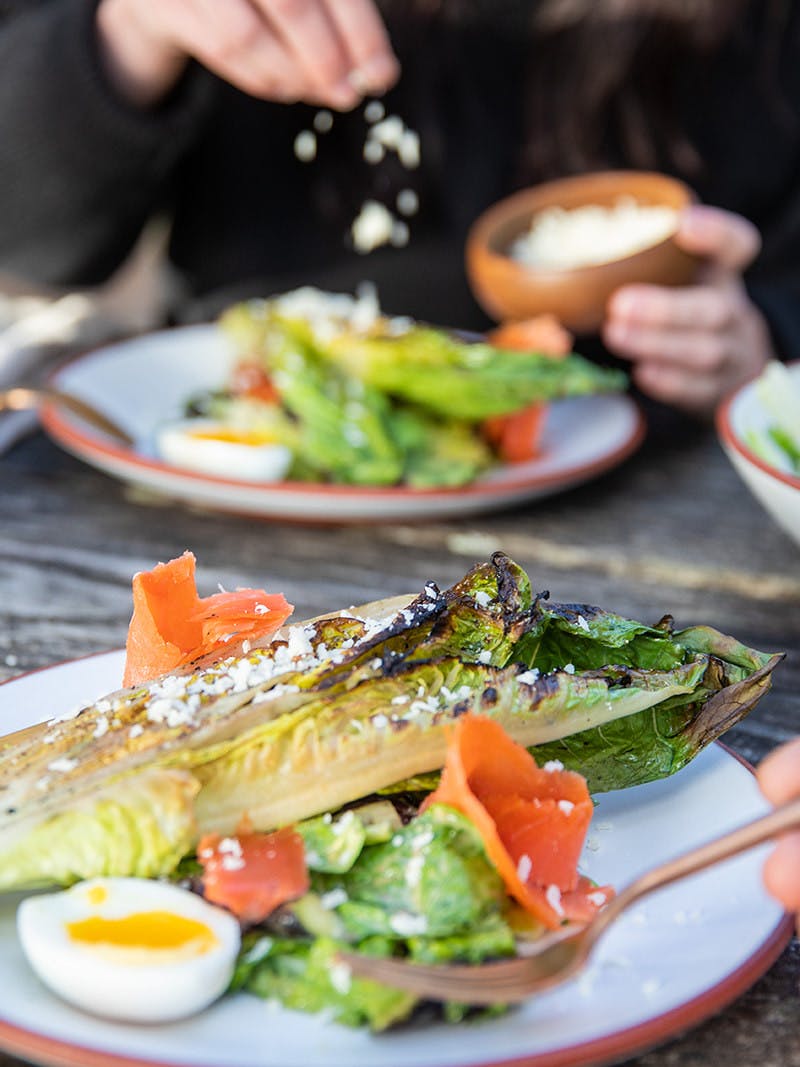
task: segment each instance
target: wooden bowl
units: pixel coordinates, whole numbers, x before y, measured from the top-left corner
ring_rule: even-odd
[[[522,319],[545,313],[553,314],[570,330],[579,334],[597,332],[603,322],[607,303],[614,290],[630,282],[685,286],[695,277],[698,259],[679,248],[671,236],[630,255],[598,264],[564,269],[541,269],[528,266],[510,256],[509,249],[516,238],[529,230],[534,215],[543,209],[556,206],[568,209],[589,205],[612,206],[623,196],[645,205],[665,205],[680,210],[695,200],[691,190],[680,181],[658,173],[627,171],[594,173],[557,180],[521,191],[493,205],[476,220],[468,235],[465,254],[467,275],[475,298],[489,315],[500,321]]]

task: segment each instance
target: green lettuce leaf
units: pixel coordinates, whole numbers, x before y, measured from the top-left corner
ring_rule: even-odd
[[[627,381],[624,373],[603,368],[574,353],[557,360],[540,353],[501,350],[487,343],[467,343],[443,331],[415,326],[398,336],[365,336],[341,334],[319,349],[321,355],[370,387],[418,405],[441,416],[475,421],[516,411],[532,403],[548,402],[558,398],[625,389]]]
[[[193,802],[199,785],[191,775],[179,771],[154,769],[108,788],[74,806],[53,814],[29,828],[23,825],[0,837],[0,890],[41,887],[55,884],[66,885],[97,876],[124,876],[157,877],[169,874],[194,844],[196,836]]]

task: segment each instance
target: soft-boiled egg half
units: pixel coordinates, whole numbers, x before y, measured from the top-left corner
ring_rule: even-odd
[[[34,972],[48,988],[72,1004],[89,1012],[119,1020],[152,1023],[176,1020],[205,1009],[227,989],[240,945],[240,924],[230,913],[210,904],[197,895],[171,884],[132,878],[100,878],[80,883],[66,891],[26,898],[17,909],[17,928],[23,950]]]
[[[286,476],[291,460],[291,452],[285,445],[278,443],[271,433],[254,428],[238,428],[209,419],[195,418],[167,424],[158,431],[156,441],[158,453],[168,464],[196,472],[227,478],[257,482],[279,480]]]

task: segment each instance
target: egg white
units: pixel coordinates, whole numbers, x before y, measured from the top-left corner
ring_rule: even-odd
[[[286,446],[278,443],[249,443],[225,440],[209,436],[197,437],[198,433],[213,435],[216,431],[223,435],[230,428],[211,420],[201,419],[188,419],[166,425],[158,431],[156,441],[157,449],[161,457],[171,465],[196,472],[233,479],[257,482],[276,481],[286,476],[291,460],[291,452]]]
[[[173,885],[134,878],[100,878],[80,883],[67,891],[27,898],[17,909],[17,931],[24,953],[37,976],[50,990],[77,1007],[94,1014],[118,1020],[151,1023],[174,1021],[205,1009],[227,989],[240,945],[240,923],[229,913],[210,904],[197,895]],[[90,918],[116,919],[156,911],[200,922],[210,933],[207,944],[189,943],[173,949],[88,943],[71,937],[67,925]]]

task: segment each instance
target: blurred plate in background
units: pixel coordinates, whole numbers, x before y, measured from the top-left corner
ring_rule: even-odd
[[[130,433],[136,444],[130,448],[121,447],[65,410],[51,404],[41,407],[42,425],[54,440],[77,457],[117,478],[184,502],[213,509],[270,518],[330,523],[368,521],[439,519],[501,509],[555,493],[591,479],[619,464],[636,450],[644,438],[645,422],[637,405],[628,395],[602,395],[565,399],[551,405],[543,439],[543,455],[525,463],[499,466],[467,486],[450,489],[375,488],[286,481],[260,484],[194,473],[167,465],[157,457],[154,444],[156,430],[165,423],[182,417],[188,396],[224,385],[235,356],[218,329],[210,324],[152,333],[96,349],[70,361],[52,376],[51,384],[93,404]]]

